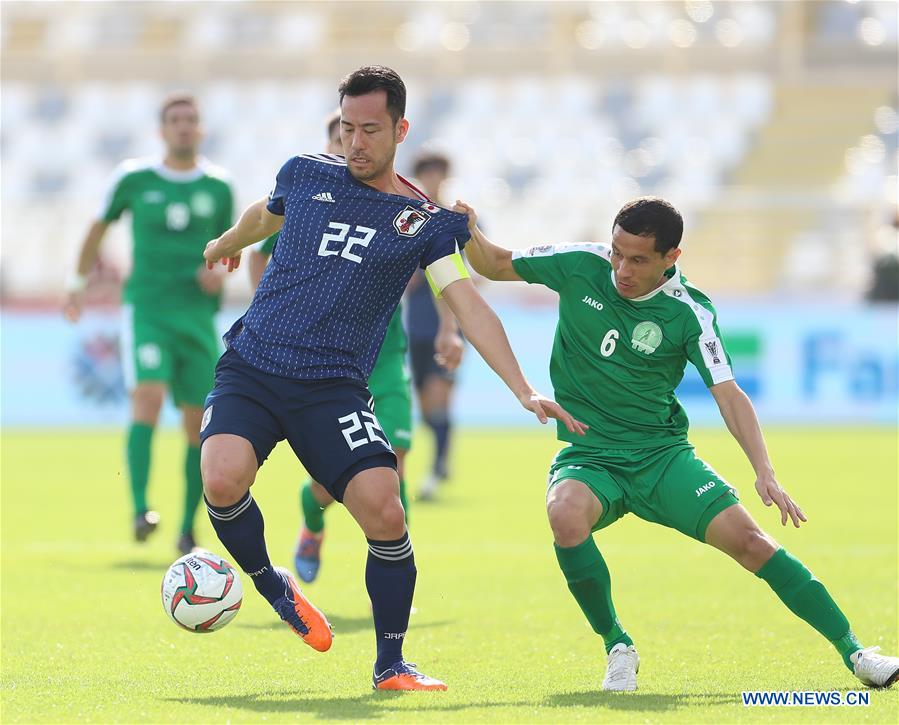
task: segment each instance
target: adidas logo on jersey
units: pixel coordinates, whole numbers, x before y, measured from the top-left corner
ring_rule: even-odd
[[[312,199],[318,201],[331,203],[335,203],[335,200],[332,195],[328,192],[323,192],[312,196]]]

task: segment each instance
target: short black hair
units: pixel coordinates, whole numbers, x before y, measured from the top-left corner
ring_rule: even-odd
[[[337,109],[327,116],[326,121],[327,138],[330,140],[340,123],[340,111]]]
[[[426,152],[419,155],[416,159],[413,168],[413,175],[417,177],[423,173],[432,170],[436,170],[448,175],[450,171],[450,159],[445,155],[438,152]]]
[[[672,249],[678,247],[683,233],[683,220],[681,215],[673,205],[660,197],[642,197],[633,200],[624,205],[615,217],[613,228],[617,225],[627,232],[639,236],[655,238],[654,249],[663,256]]]
[[[193,107],[199,116],[199,107],[196,97],[191,93],[187,91],[175,91],[166,95],[160,107],[160,122],[164,123],[166,119],[166,115],[169,109],[176,105],[184,104]]]
[[[406,87],[399,75],[393,70],[385,66],[374,65],[362,67],[344,77],[338,88],[340,104],[346,96],[355,97],[381,90],[385,91],[387,109],[395,124],[404,116],[406,104]]]

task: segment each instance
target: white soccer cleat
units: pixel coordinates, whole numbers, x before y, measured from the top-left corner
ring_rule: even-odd
[[[601,687],[605,691],[635,691],[637,687],[637,674],[639,670],[639,657],[633,645],[627,646],[621,642],[613,647],[609,653],[606,674]]]
[[[854,666],[854,672],[860,681],[866,685],[876,687],[888,687],[899,680],[899,658],[885,656],[878,654],[880,647],[876,646],[860,650],[849,656]]]
[[[418,500],[423,501],[431,501],[436,498],[438,487],[440,483],[440,479],[436,474],[432,473],[427,476],[418,489]]]

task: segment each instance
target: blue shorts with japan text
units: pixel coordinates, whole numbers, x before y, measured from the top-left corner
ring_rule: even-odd
[[[369,468],[386,467],[396,468],[396,457],[372,409],[371,396],[364,383],[348,378],[335,378],[316,380],[297,380],[269,374],[248,364],[234,350],[228,349],[216,365],[214,389],[207,397],[201,427],[201,443],[215,434],[233,434],[248,440],[253,447],[260,467],[279,441],[286,439],[308,473],[326,488],[335,499],[342,501],[347,484],[358,473]]]

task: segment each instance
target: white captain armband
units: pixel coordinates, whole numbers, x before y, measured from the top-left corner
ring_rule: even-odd
[[[471,278],[459,251],[436,260],[425,269],[425,274],[435,298],[440,298],[443,290],[450,284],[458,280]]]

